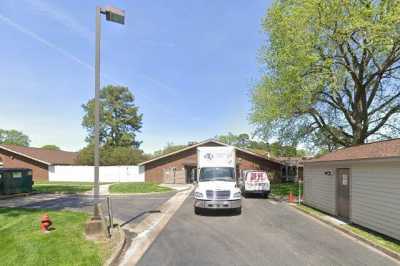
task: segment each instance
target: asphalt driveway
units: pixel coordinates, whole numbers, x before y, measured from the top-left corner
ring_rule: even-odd
[[[143,219],[150,211],[157,211],[159,206],[175,194],[175,192],[168,192],[166,193],[159,193],[144,195],[133,195],[111,196],[112,207],[114,217],[125,227],[132,227]],[[0,200],[0,207],[12,207],[59,210],[67,210],[82,211],[90,213],[93,211],[93,197],[89,195],[78,195],[68,194],[64,195],[56,194],[38,194],[29,196],[12,198]],[[104,207],[105,197],[101,196],[100,201]]]
[[[138,263],[142,266],[149,265],[251,265],[374,265],[399,265],[395,261],[315,220],[300,213],[285,203],[278,203],[262,199],[244,199],[242,216],[231,216],[227,215],[195,216],[193,212],[192,199],[188,198]]]

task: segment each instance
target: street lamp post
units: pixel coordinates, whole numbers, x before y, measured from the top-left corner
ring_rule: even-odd
[[[95,202],[94,207],[94,213],[93,218],[94,220],[99,219],[99,210],[98,206],[99,192],[99,168],[100,156],[99,152],[100,138],[100,100],[99,102],[100,94],[100,50],[101,28],[101,16],[103,13],[106,17],[106,20],[121,24],[125,24],[125,11],[112,7],[104,7],[106,8],[96,7],[96,33],[95,68],[95,123],[94,142],[95,146],[94,151],[94,198]]]

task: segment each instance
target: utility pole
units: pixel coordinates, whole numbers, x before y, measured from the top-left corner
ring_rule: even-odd
[[[96,6],[96,24],[95,57],[95,124],[94,145],[95,143],[94,152],[94,202],[95,200],[93,219],[99,219],[99,211],[98,207],[99,193],[99,156],[99,145],[100,139],[99,141],[100,129],[100,99],[99,101],[100,95],[100,50],[101,28],[101,8]]]
[[[296,178],[298,182],[298,203],[300,206],[301,202],[301,192],[302,194],[301,188],[301,184],[302,180],[301,182],[298,171],[299,170],[298,163],[298,159],[296,159]]]
[[[120,24],[124,24],[125,20],[125,11],[112,7],[107,7],[103,8],[99,7],[96,7],[96,24],[95,57],[95,115],[94,150],[94,209],[93,220],[99,219],[99,209],[98,205],[99,195],[99,177],[100,155],[99,149],[100,143],[100,52],[101,30],[101,15],[104,14],[106,15],[106,20],[109,21],[115,22]]]

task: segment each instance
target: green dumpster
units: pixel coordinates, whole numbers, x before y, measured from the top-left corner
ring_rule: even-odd
[[[21,193],[27,193],[32,192],[32,184],[33,186],[32,177],[32,170],[23,168],[0,168],[0,195],[7,195]]]

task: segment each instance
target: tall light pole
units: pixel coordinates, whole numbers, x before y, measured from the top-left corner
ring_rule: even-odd
[[[100,94],[100,50],[101,28],[101,16],[103,13],[106,17],[106,20],[109,21],[115,22],[120,24],[124,24],[125,20],[125,12],[120,9],[112,7],[96,7],[96,35],[95,68],[95,127],[94,142],[95,146],[94,153],[94,198],[95,202],[93,219],[99,219],[98,198],[99,200],[99,167],[100,157],[99,153],[100,137],[100,100],[99,102]]]

